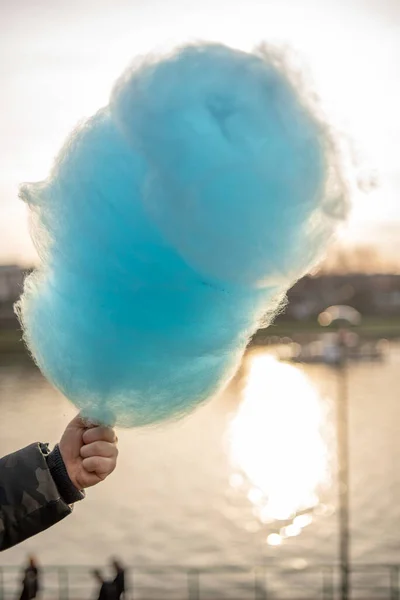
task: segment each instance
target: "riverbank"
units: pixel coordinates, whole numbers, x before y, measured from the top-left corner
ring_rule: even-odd
[[[300,341],[303,339],[307,341],[320,335],[334,331],[333,327],[321,327],[317,321],[287,321],[278,319],[277,322],[265,329],[259,330],[253,338],[253,344],[260,345],[273,342],[273,337],[282,338],[286,337]],[[400,338],[400,318],[365,317],[360,325],[355,330],[359,336],[365,339],[395,339]]]
[[[306,341],[333,330],[328,327],[321,327],[317,321],[287,321],[278,319],[277,322],[266,329],[259,330],[253,338],[252,344],[257,345],[262,345],[272,343],[286,337],[300,341],[304,340]],[[393,339],[400,338],[400,318],[389,318],[365,317],[356,330],[361,337],[368,339]],[[0,322],[0,354],[28,354],[23,342],[21,330],[13,327],[2,327]]]

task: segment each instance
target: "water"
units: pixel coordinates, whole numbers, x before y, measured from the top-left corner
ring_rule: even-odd
[[[44,565],[103,565],[113,553],[119,555],[126,564],[148,566],[194,566],[202,568],[230,565],[250,566],[268,564],[270,589],[283,591],[289,584],[274,574],[275,567],[302,570],[312,566],[337,561],[337,533],[334,420],[337,373],[328,366],[295,366],[279,363],[264,351],[249,354],[241,372],[224,394],[181,422],[153,429],[118,431],[120,453],[118,469],[106,482],[88,491],[86,500],[76,506],[73,514],[55,527],[1,555],[0,565],[20,564],[29,552],[36,552]],[[385,362],[352,365],[349,372],[350,470],[352,560],[361,563],[400,563],[400,454],[399,347],[394,345]],[[5,454],[33,441],[56,442],[75,410],[63,397],[51,388],[35,369],[23,364],[8,364],[0,367],[0,455]],[[377,578],[364,574],[359,583],[371,589],[381,585]],[[221,585],[217,597],[230,597],[221,578],[208,585]]]

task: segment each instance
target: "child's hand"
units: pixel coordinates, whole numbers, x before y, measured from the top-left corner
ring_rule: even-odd
[[[118,453],[116,445],[117,439],[115,432],[111,427],[99,426],[89,428],[79,414],[68,425],[59,443],[59,449],[69,476],[76,488],[80,490],[95,485],[106,478],[115,469]]]

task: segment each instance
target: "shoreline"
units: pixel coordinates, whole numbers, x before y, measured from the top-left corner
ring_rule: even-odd
[[[327,327],[322,327],[315,321],[288,321],[279,319],[276,323],[271,325],[267,328],[258,330],[254,335],[249,344],[252,347],[272,344],[282,342],[282,338],[289,338],[294,341],[302,342],[306,342],[325,334],[333,332],[334,329]],[[360,325],[354,331],[364,339],[395,339],[400,338],[400,318],[389,318],[365,317]],[[0,355],[17,355],[29,357],[28,351],[24,344],[22,337],[22,331],[13,321],[0,322]]]

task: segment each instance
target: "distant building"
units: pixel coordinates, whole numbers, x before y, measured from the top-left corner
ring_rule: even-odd
[[[23,287],[23,283],[26,272],[17,265],[0,265],[0,329],[14,328],[17,324],[17,320],[14,313],[13,304],[21,294]]]
[[[344,304],[354,307],[364,316],[375,316],[396,317],[400,316],[400,275],[392,274],[378,274],[374,275],[362,274],[348,274],[346,275],[323,275],[314,277],[308,276],[300,280],[288,293],[288,304],[284,314],[278,318],[282,320],[301,320],[314,319],[324,310],[331,305]]]
[[[13,265],[0,265],[0,303],[14,302],[18,298],[22,291],[24,276],[24,272],[19,266]]]

